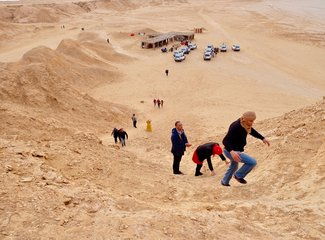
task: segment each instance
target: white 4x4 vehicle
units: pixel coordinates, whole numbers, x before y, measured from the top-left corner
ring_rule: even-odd
[[[203,56],[203,59],[206,60],[211,60],[212,58],[212,54],[209,52],[205,52]]]
[[[220,44],[220,51],[223,52],[227,52],[227,47],[225,43],[224,42],[221,46]]]
[[[181,62],[186,59],[185,58],[184,54],[180,53],[176,53],[175,55],[174,53],[174,58],[175,62]]]
[[[193,50],[197,48],[197,45],[194,43],[189,43],[188,46],[189,49],[190,47],[190,50]]]
[[[240,51],[240,46],[238,45],[233,45],[232,48],[233,51]]]

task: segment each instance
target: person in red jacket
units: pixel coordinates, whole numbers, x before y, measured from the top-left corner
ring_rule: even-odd
[[[195,172],[195,176],[198,176],[203,175],[200,171],[202,167],[204,159],[205,160],[206,158],[212,176],[215,175],[215,174],[211,160],[211,156],[218,155],[224,161],[226,161],[226,159],[222,153],[223,152],[221,147],[220,147],[218,143],[212,142],[210,142],[205,144],[198,146],[194,153],[192,158],[193,162],[197,164],[196,170]]]

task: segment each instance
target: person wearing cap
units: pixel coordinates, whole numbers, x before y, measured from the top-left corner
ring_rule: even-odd
[[[255,112],[250,111],[244,113],[241,118],[240,118],[231,124],[227,133],[223,140],[224,149],[224,153],[227,158],[230,159],[231,163],[222,180],[221,181],[222,186],[230,186],[229,183],[233,176],[238,182],[242,184],[246,184],[248,182],[244,179],[248,173],[255,167],[257,163],[255,159],[244,152],[244,148],[247,142],[246,141],[247,135],[249,134],[258,139],[262,140],[264,144],[270,146],[270,142],[263,136],[259,133],[252,127],[255,120],[256,116]],[[243,163],[244,165],[237,171],[238,167],[238,163]]]
[[[193,162],[197,164],[196,170],[195,172],[195,176],[198,176],[203,175],[200,171],[202,167],[203,163],[203,162],[206,158],[212,177],[215,174],[211,160],[211,156],[218,155],[224,161],[226,161],[226,159],[222,153],[223,152],[221,147],[220,147],[218,143],[212,142],[211,142],[198,146],[196,150],[195,150],[192,158]]]

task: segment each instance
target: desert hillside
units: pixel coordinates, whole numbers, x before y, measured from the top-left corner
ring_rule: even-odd
[[[324,18],[318,13],[325,5],[317,0],[299,2],[290,8],[291,0],[237,1],[208,0],[203,2],[191,0],[126,0],[88,1],[22,0],[18,3],[0,3],[0,176],[0,239],[177,239],[324,240],[325,198],[325,85],[324,78],[325,60]],[[254,110],[257,114],[255,128],[270,140],[272,146],[268,147],[249,136],[246,151],[257,159],[258,165],[247,177],[248,185],[241,185],[232,179],[230,187],[221,186],[220,181],[228,166],[217,157],[213,158],[216,176],[211,176],[205,165],[201,177],[194,177],[195,164],[190,160],[197,145],[211,141],[221,142],[231,122],[237,119],[247,110]],[[147,35],[175,31],[191,32],[196,27],[203,27],[203,34],[195,34],[194,42],[199,46],[189,54],[183,62],[175,63],[171,52],[163,53],[159,49],[142,49],[140,45]],[[182,121],[189,140],[192,144],[183,157],[181,168],[185,175],[173,175],[170,134],[176,120]],[[203,61],[203,50],[208,43],[217,46],[224,42],[229,46],[240,43],[241,51],[220,53],[210,61]],[[126,147],[114,143],[111,132],[114,127],[125,129],[129,136]],[[157,98],[165,100],[164,108],[154,108],[152,101]],[[131,116],[134,112],[138,118],[138,129],[132,127]],[[152,120],[153,132],[145,132],[146,120]],[[164,75],[167,68],[170,76]]]

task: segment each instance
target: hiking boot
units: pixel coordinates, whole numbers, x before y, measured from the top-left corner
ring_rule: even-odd
[[[200,172],[199,172],[194,174],[196,175],[194,176],[200,176],[204,174]]]
[[[235,174],[234,177],[238,182],[242,184],[246,184],[248,182],[243,178],[238,178]]]
[[[229,187],[231,186],[228,182],[227,184],[222,181],[221,180],[221,185]]]
[[[185,175],[180,171],[176,172],[174,172],[174,174],[179,175]]]

